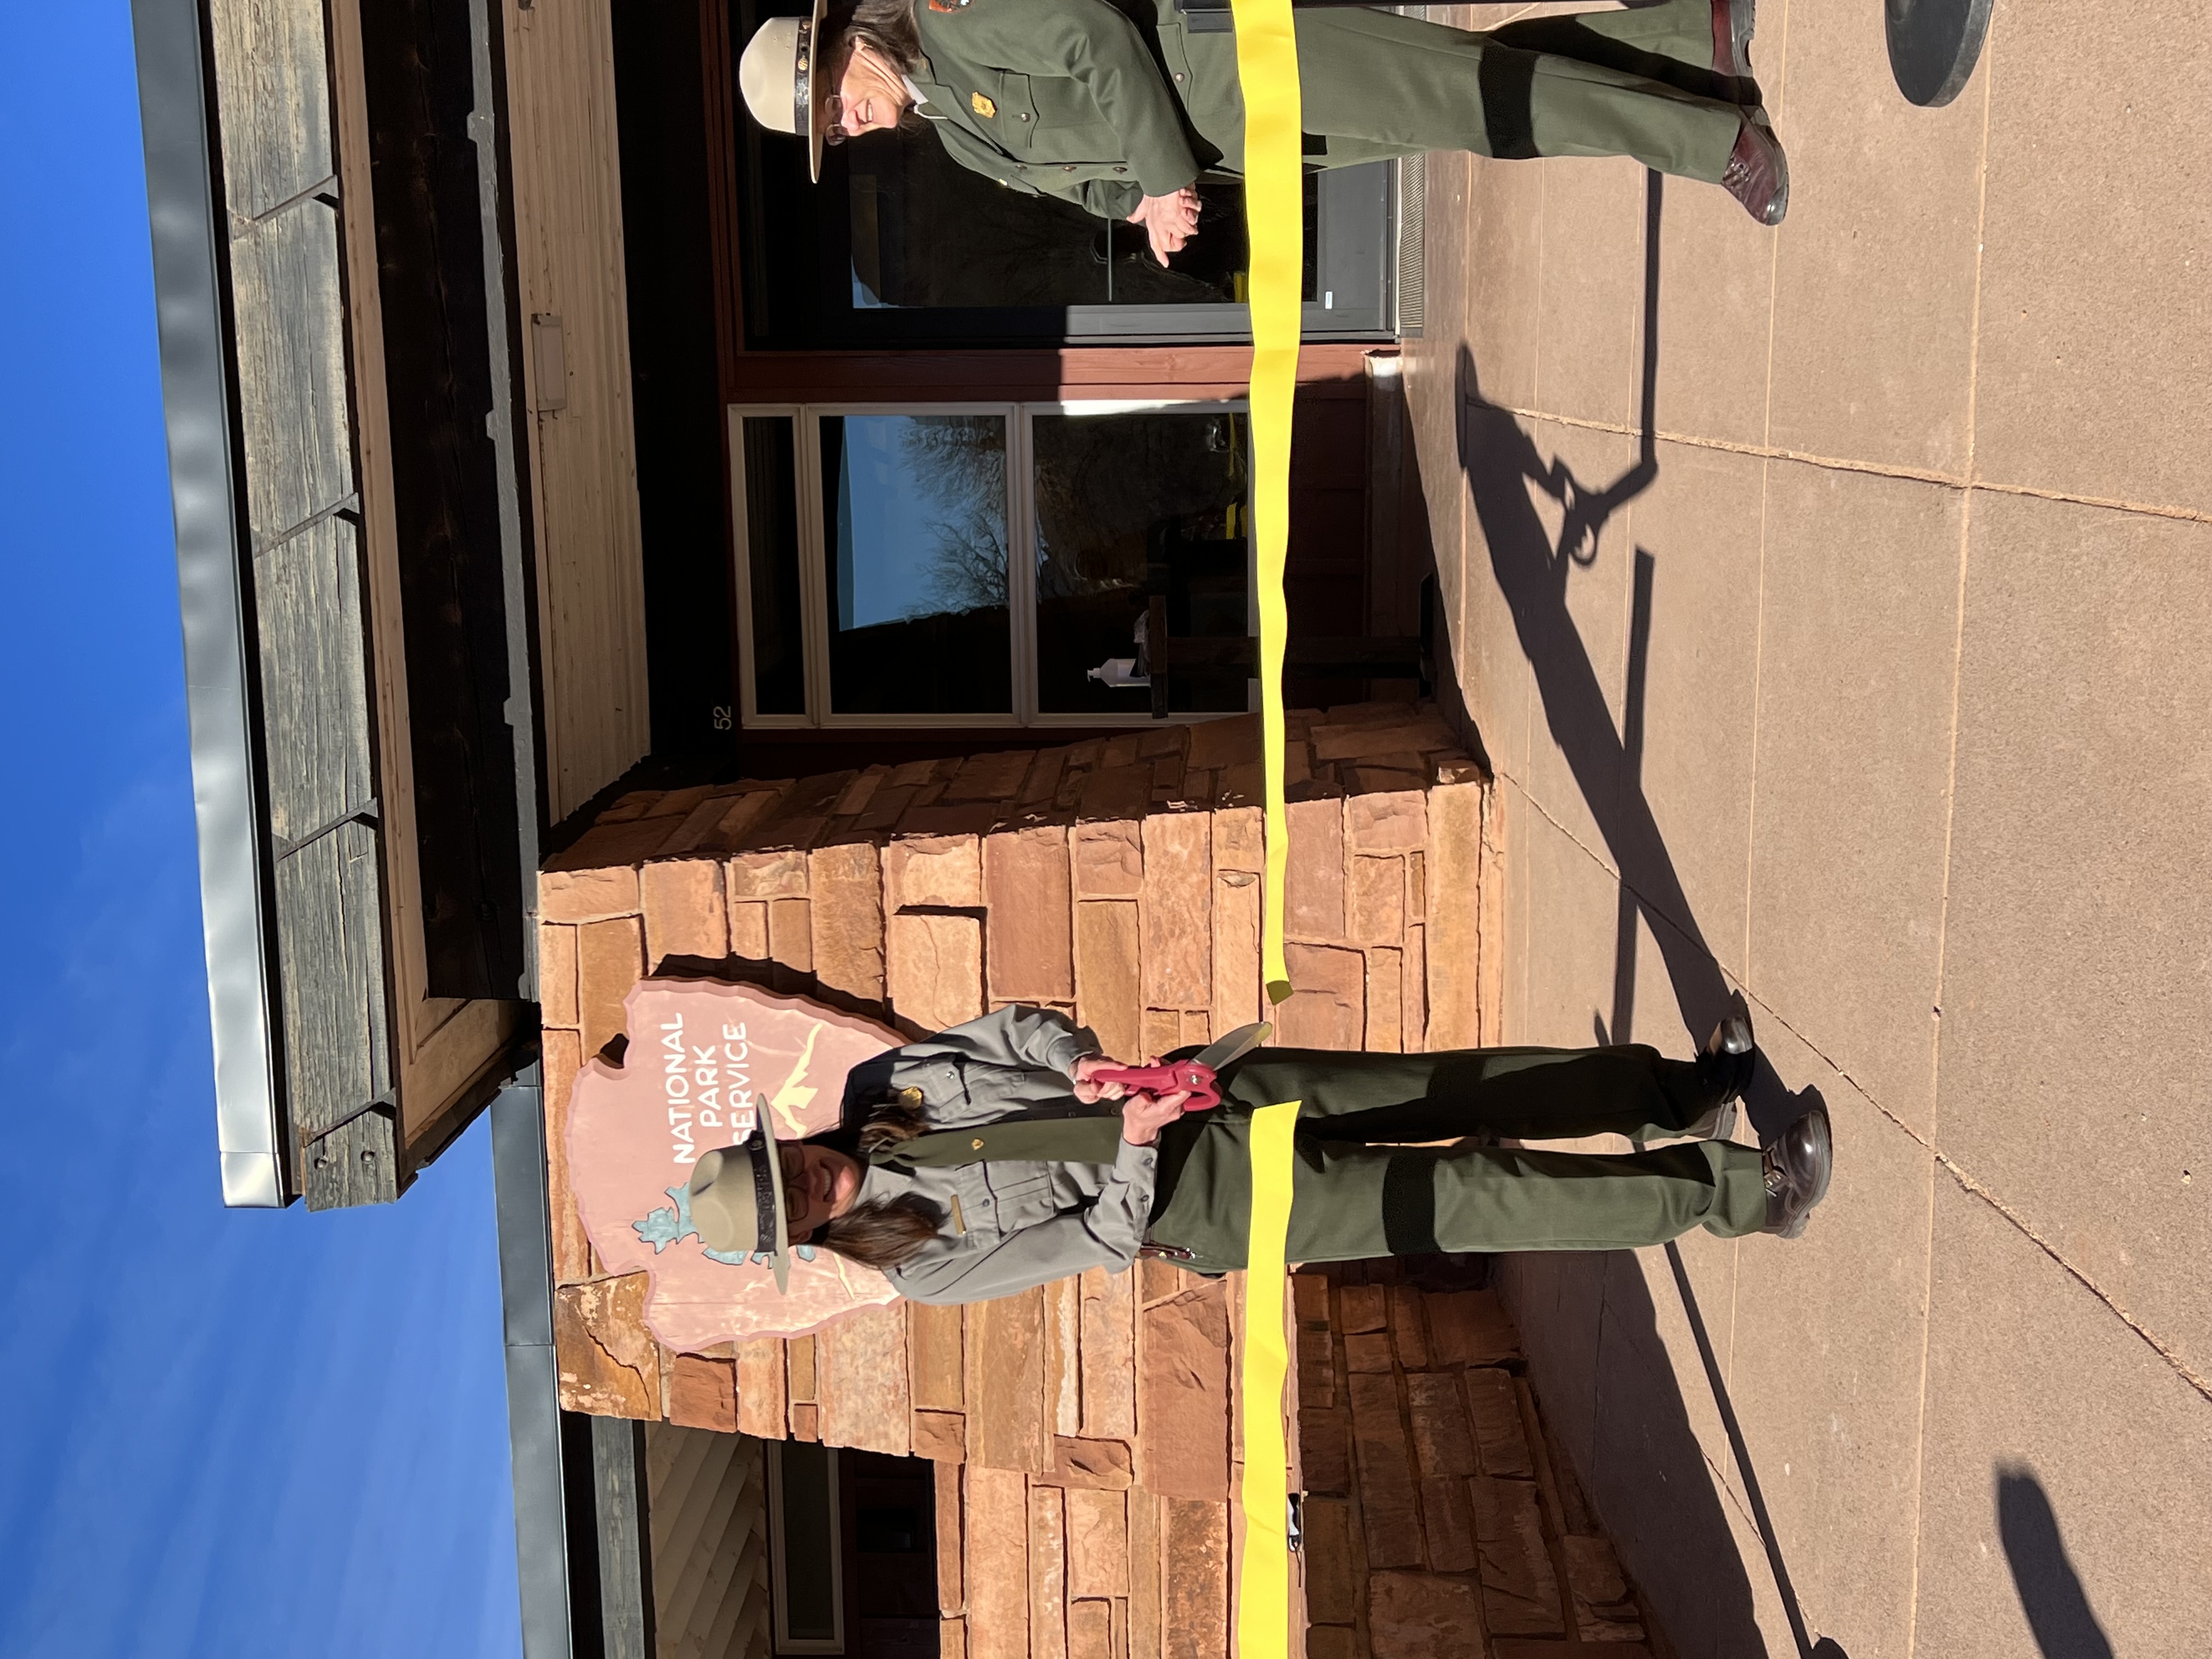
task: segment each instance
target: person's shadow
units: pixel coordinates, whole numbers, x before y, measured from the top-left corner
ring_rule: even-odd
[[[2094,1612],[2067,1553],[2053,1510],[2039,1481],[2025,1465],[1997,1465],[1995,1498],[2000,1540],[2024,1613],[2043,1659],[2112,1659],[2113,1650]]]
[[[1592,1015],[1597,1041],[1629,1042],[1634,1025],[1639,923],[1646,925],[1662,956],[1680,1016],[1693,1042],[1701,1042],[1723,1014],[1742,1007],[1707,945],[1641,780],[1646,678],[1657,561],[1647,549],[1632,549],[1631,621],[1623,708],[1619,723],[1567,604],[1570,581],[1606,556],[1610,522],[1659,477],[1656,416],[1662,180],[1647,173],[1640,444],[1635,462],[1611,482],[1586,482],[1559,459],[1545,458],[1514,413],[1486,399],[1472,352],[1463,345],[1457,356],[1458,458],[1496,582],[1535,684],[1546,727],[1589,811],[1620,881],[1611,1016]],[[1616,1408],[1638,1420],[1644,1456],[1678,1506],[1660,1526],[1642,1528],[1633,1560],[1686,1652],[1764,1652],[1742,1559],[1711,1484],[1666,1478],[1673,1468],[1704,1468],[1703,1453],[1676,1395],[1662,1410],[1646,1399]],[[1679,1250],[1668,1246],[1668,1261],[1801,1655],[1811,1659],[1845,1659],[1832,1638],[1814,1642],[1797,1603],[1780,1547]],[[1608,1332],[1661,1349],[1641,1273],[1605,1273],[1601,1319]],[[1820,1100],[1816,1089],[1790,1092],[1762,1056],[1745,1105],[1764,1140]],[[1547,530],[1532,491],[1559,504],[1560,530]],[[1646,1375],[1644,1383],[1668,1387],[1670,1376]],[[1620,1483],[1600,1474],[1600,1491]]]
[[[1588,806],[1620,876],[1623,911],[1610,1030],[1621,1042],[1632,1025],[1637,915],[1646,920],[1661,951],[1686,1029],[1698,1042],[1738,1003],[1706,944],[1641,781],[1644,691],[1656,562],[1647,550],[1636,549],[1626,696],[1619,726],[1567,603],[1571,574],[1600,560],[1608,521],[1659,477],[1654,414],[1657,353],[1657,191],[1648,219],[1642,435],[1638,459],[1618,478],[1600,486],[1583,482],[1564,462],[1542,456],[1515,414],[1485,399],[1472,352],[1462,344],[1457,360],[1459,458],[1498,585],[1534,678],[1546,726]],[[1789,1093],[1763,1060],[1747,1102],[1753,1124],[1766,1137],[1807,1109],[1811,1100]],[[1560,504],[1563,523],[1555,540],[1530,498],[1531,485]]]

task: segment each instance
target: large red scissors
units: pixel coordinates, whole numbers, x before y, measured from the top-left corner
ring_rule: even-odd
[[[1185,1112],[1212,1109],[1220,1103],[1217,1069],[1239,1058],[1264,1042],[1273,1030],[1269,1022],[1259,1022],[1237,1029],[1188,1059],[1146,1066],[1103,1067],[1091,1073],[1092,1082],[1120,1084],[1127,1091],[1158,1097],[1182,1091],[1190,1097],[1184,1103]]]

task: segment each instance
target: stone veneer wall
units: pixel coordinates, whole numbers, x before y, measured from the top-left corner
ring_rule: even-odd
[[[585,1240],[566,1182],[563,1115],[577,1067],[621,1030],[623,998],[644,973],[720,974],[835,1001],[920,1034],[1016,1000],[1059,1006],[1095,1030],[1109,1053],[1159,1052],[1264,1016],[1258,947],[1262,838],[1256,720],[1242,717],[1066,746],[623,798],[540,876],[540,938],[558,1347],[563,1403],[571,1409],[923,1456],[939,1462],[940,1595],[947,1659],[1218,1659],[1228,1644],[1240,1279],[1206,1281],[1155,1261],[961,1310],[896,1306],[852,1316],[811,1336],[678,1354],[659,1349],[641,1324],[644,1276],[607,1277]],[[1395,1050],[1474,1045],[1496,1037],[1497,893],[1484,780],[1439,720],[1403,703],[1291,715],[1288,956],[1299,994],[1272,1014],[1285,1043]]]
[[[1488,1264],[1463,1258],[1350,1264],[1293,1275],[1304,1548],[1307,1659],[1556,1659],[1601,1650],[1608,1659],[1652,1659],[1646,1617],[1564,1458],[1554,1458],[1528,1384],[1519,1337],[1491,1290],[1474,1286]]]

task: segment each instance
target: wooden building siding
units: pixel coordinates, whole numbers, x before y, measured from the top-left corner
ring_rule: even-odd
[[[623,999],[643,973],[726,975],[823,997],[919,1033],[1017,1000],[1063,1007],[1120,1053],[1194,1042],[1262,1013],[1257,928],[1262,845],[1256,719],[1160,726],[1055,748],[872,767],[820,777],[641,793],[620,799],[540,877],[541,950],[558,1361],[568,1408],[923,1457],[939,1464],[939,1605],[947,1656],[1225,1659],[1231,1577],[1240,1276],[1209,1282],[1156,1261],[965,1308],[890,1307],[860,1313],[811,1335],[678,1353],[659,1348],[642,1325],[645,1276],[606,1277],[584,1236],[569,1189],[564,1133],[568,1097],[580,1064],[621,1030]],[[1494,834],[1480,773],[1432,712],[1400,702],[1291,716],[1293,831],[1289,944],[1300,993],[1273,1015],[1285,1043],[1401,1049],[1494,1040],[1499,1012]]]
[[[475,113],[494,101],[493,14],[433,0],[390,0],[333,15],[333,39],[359,48],[366,146],[344,149],[350,200],[374,203],[375,263],[359,276],[361,358],[380,372],[362,377],[363,468],[379,493],[376,550],[404,550],[384,568],[400,620],[394,636],[407,715],[407,799],[416,866],[404,902],[422,935],[422,994],[441,999],[531,997],[526,866],[534,872],[538,811],[526,478],[528,421],[512,363],[498,131]],[[369,428],[370,399],[401,417],[380,444]]]
[[[642,556],[631,409],[631,389],[610,0],[567,0],[536,6],[505,0],[507,79],[522,373],[532,422],[531,454],[543,691],[546,810],[551,822],[562,819],[643,756],[650,745]]]
[[[370,706],[337,179],[334,171],[325,21],[319,0],[216,0],[209,13],[216,96],[264,762],[260,829],[267,836],[285,1104],[292,1127],[288,1187],[317,1206],[396,1196],[402,1175],[397,1116],[392,1100],[382,908],[384,848]]]
[[[301,1195],[314,1208],[392,1200],[483,1098],[521,1031],[524,1002],[428,996],[392,455],[360,0],[212,0],[205,10],[221,185],[220,208],[246,525],[239,554],[249,568],[250,714],[260,749],[256,832],[265,841],[267,949],[271,966],[283,1173],[258,1202]]]
[[[647,1427],[647,1508],[650,1540],[655,1659],[765,1659],[770,1650],[766,1467],[761,1442],[732,1433],[659,1422]]]
[[[434,1147],[451,1133],[454,1112],[473,1109],[489,1073],[500,1067],[524,1028],[526,1004],[513,1000],[431,995],[418,831],[399,543],[394,509],[394,434],[384,366],[386,347],[370,175],[371,148],[360,0],[330,0],[329,24],[341,211],[345,239],[362,505],[360,533],[364,545],[375,720],[384,787],[379,798],[388,843],[402,854],[387,860],[386,897],[392,977],[392,1060],[403,1139],[412,1146]]]

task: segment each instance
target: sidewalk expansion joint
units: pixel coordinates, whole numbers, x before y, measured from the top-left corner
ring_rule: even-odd
[[[2212,1382],[2196,1370],[2175,1350],[2130,1314],[2119,1300],[2043,1237],[2016,1211],[1929,1139],[1880,1102],[1864,1085],[1746,984],[1744,994],[1840,1076],[1875,1109],[1930,1155],[1965,1192],[1987,1204],[2077,1282],[2209,1401],[2212,1401]]]
[[[1765,1016],[1787,1030],[1885,1117],[1929,1154],[1964,1190],[1990,1206],[2092,1294],[2203,1397],[2212,1402],[2212,1382],[2195,1370],[2174,1349],[2130,1314],[2116,1297],[2042,1237],[2018,1213],[1923,1134],[1886,1106],[1844,1066],[1765,1000],[1743,978],[1728,975]],[[1567,826],[1560,823],[1522,781],[1500,769],[1494,773],[1498,781],[1512,785],[1524,800],[1588,857],[1634,896],[1639,907],[1657,915],[1665,915]],[[1686,937],[1698,940],[1708,957],[1713,954],[1694,927],[1668,918]],[[1713,957],[1715,965],[1725,975],[1729,971]]]
[[[1828,470],[1865,474],[1924,483],[1964,491],[1982,491],[2190,522],[2212,523],[2212,509],[2100,496],[2021,483],[2008,483],[1868,460],[1827,456],[1780,447],[1731,441],[1698,434],[1660,430],[1651,433],[1652,441],[1759,459],[1789,461]],[[1591,419],[1504,404],[1492,405],[1520,419],[1637,438],[1646,435],[1641,425]]]
[[[1929,1148],[1936,1159],[1963,1189],[1991,1206],[2086,1289],[2163,1359],[2203,1398],[2212,1402],[2212,1382],[2197,1372],[2180,1355],[2131,1316],[2114,1297],[2040,1236],[2013,1209],[1940,1150]]]

